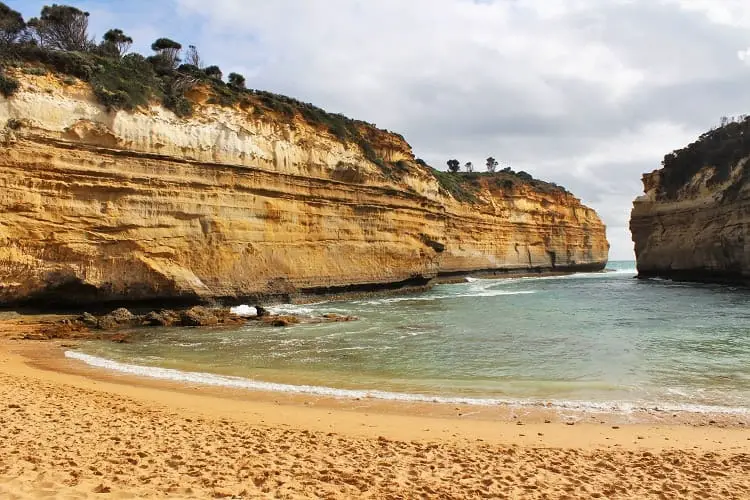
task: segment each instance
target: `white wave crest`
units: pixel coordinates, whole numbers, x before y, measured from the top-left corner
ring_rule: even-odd
[[[501,296],[524,295],[537,293],[534,291],[517,291],[495,290],[470,290],[464,293],[443,294],[420,296],[407,296],[382,299],[377,299],[357,302],[357,303],[367,305],[379,305],[393,303],[413,301],[422,302],[427,302],[445,299],[451,299],[459,297],[490,297]]]
[[[695,413],[750,415],[750,408],[687,404],[644,403],[613,401],[594,402],[590,401],[529,400],[490,398],[446,397],[372,390],[360,390],[342,389],[320,386],[286,384],[260,381],[238,377],[198,372],[188,372],[172,369],[128,364],[75,351],[65,351],[65,357],[83,362],[87,365],[133,375],[171,381],[258,391],[281,392],[324,396],[342,399],[365,398],[396,401],[458,404],[482,406],[541,407],[576,411],[629,413],[640,410],[648,410],[657,407],[663,411],[679,411]]]
[[[237,315],[241,317],[254,317],[258,315],[257,309],[254,307],[242,304],[242,305],[230,308],[230,312]]]
[[[318,302],[301,305],[302,304],[281,304],[268,307],[267,309],[271,314],[282,315],[307,316],[314,316],[319,315],[322,313],[338,313],[345,314],[349,312],[345,309],[325,306],[328,302]]]

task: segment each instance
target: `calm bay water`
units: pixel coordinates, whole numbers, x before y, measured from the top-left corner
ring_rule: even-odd
[[[635,280],[634,262],[610,262],[612,272],[565,276],[490,280],[471,279],[464,283],[438,286],[428,292],[414,295],[274,308],[275,312],[317,315],[329,312],[359,316],[359,322],[302,325],[279,329],[250,325],[235,329],[148,329],[141,341],[131,344],[91,343],[68,355],[99,366],[144,375],[211,384],[349,396],[460,401],[479,403],[520,402],[553,402],[558,405],[622,409],[653,406],[711,411],[750,412],[750,290],[722,286]]]

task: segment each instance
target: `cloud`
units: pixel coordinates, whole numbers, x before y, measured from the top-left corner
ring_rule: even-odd
[[[138,47],[146,48],[157,35],[197,45],[206,61],[248,76],[248,85],[290,95],[404,134],[419,157],[442,169],[449,157],[482,165],[489,154],[515,168],[564,185],[599,212],[609,227],[613,258],[633,258],[627,224],[632,200],[641,193],[641,174],[658,168],[665,153],[688,143],[724,116],[736,115],[750,110],[750,95],[745,91],[750,74],[750,30],[750,2],[739,0],[328,0],[324,3],[304,0],[179,0],[122,2],[69,0],[92,10],[109,12],[106,23],[134,32]],[[37,0],[16,0],[15,8],[32,3]]]

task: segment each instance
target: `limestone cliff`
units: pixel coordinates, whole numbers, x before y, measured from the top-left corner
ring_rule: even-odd
[[[539,190],[521,183],[505,189],[482,180],[472,203],[458,202],[441,186],[429,168],[416,163],[410,147],[400,136],[362,125],[378,159],[373,162],[362,148],[300,118],[255,112],[251,103],[226,107],[210,104],[197,88],[190,95],[196,110],[191,118],[180,118],[157,104],[131,112],[112,112],[97,103],[88,84],[52,75],[38,76],[16,73],[21,88],[8,100],[0,96],[0,265],[0,303],[35,301],[74,303],[151,300],[197,301],[215,299],[235,302],[273,296],[289,298],[302,294],[426,283],[440,273],[494,270],[602,269],[608,258],[604,227],[595,212],[564,190]]]
[[[727,125],[707,133],[694,143],[665,157],[664,168],[643,176],[645,194],[635,200],[630,223],[640,277],[662,277],[680,280],[750,284],[750,145],[750,122],[746,120]]]

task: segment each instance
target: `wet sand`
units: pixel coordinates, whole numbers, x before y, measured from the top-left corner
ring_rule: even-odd
[[[0,498],[161,498],[528,498],[750,498],[750,432],[743,418],[651,412],[636,416],[566,413],[540,408],[457,407],[440,404],[408,404],[363,400],[344,400],[211,388],[136,378],[90,368],[61,356],[69,341],[45,342],[3,340],[0,346]]]

